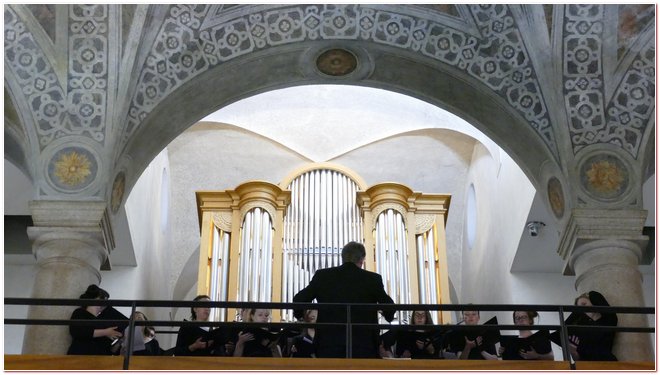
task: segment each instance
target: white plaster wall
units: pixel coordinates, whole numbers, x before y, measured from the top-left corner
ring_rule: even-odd
[[[28,203],[29,200],[33,199],[32,195],[34,190],[32,183],[28,177],[19,169],[6,159],[4,161],[4,207],[3,205],[4,215],[30,215]]]
[[[195,192],[203,190],[220,190],[233,189],[238,185],[252,179],[264,180],[276,184],[291,171],[309,162],[297,154],[272,141],[242,129],[226,125],[205,123],[193,126],[174,140],[167,148],[172,182],[176,181],[172,186],[172,196],[170,217],[174,231],[172,241],[174,251],[169,261],[172,272],[167,282],[170,289],[177,292],[173,299],[185,299],[191,289],[195,287],[197,279],[197,267],[192,268],[193,273],[183,272],[188,261],[198,262],[200,234],[199,221],[196,205]]]
[[[4,296],[18,298],[30,298],[36,273],[36,267],[30,264],[26,265],[5,265],[4,270]],[[24,325],[3,325],[4,329],[4,354],[21,354],[25,327]],[[4,318],[26,318],[28,307],[15,305],[4,305]]]
[[[643,274],[643,289],[645,301],[645,306],[652,307],[657,307],[656,282],[655,273],[651,273],[649,274]],[[654,327],[656,326],[656,315],[648,315],[647,318],[649,326]],[[657,346],[656,339],[656,335],[652,333],[652,344],[655,352]]]
[[[128,223],[131,230],[131,238],[135,251],[137,267],[113,267],[112,272],[104,272],[102,286],[110,293],[111,298],[122,299],[171,300],[171,288],[167,282],[171,269],[169,260],[174,252],[172,240],[171,206],[166,202],[171,202],[171,193],[169,188],[163,185],[170,185],[170,168],[167,150],[163,150],[145,170],[131,191],[125,205]],[[152,320],[170,320],[170,308],[157,308],[137,307]],[[162,334],[157,337],[162,348],[167,349],[174,345],[176,336]],[[164,329],[168,331],[177,327],[155,327],[159,330]],[[163,227],[161,219],[164,214],[168,219]],[[166,203],[163,207],[162,202]]]
[[[465,240],[463,244],[462,286],[458,291],[459,303],[491,304],[516,304],[571,305],[575,296],[574,277],[553,273],[526,272],[514,273],[510,272],[511,260],[515,254],[536,191],[524,174],[507,154],[501,151],[499,163],[492,158],[485,148],[478,143],[475,148],[467,179],[466,190],[470,183],[474,184],[476,196],[477,216],[477,234],[474,246],[470,249]],[[500,324],[513,324],[511,312],[482,311],[481,316],[482,323],[496,315]],[[559,318],[556,313],[546,312],[539,312],[540,318],[536,324],[559,324]],[[553,344],[555,359],[560,360],[562,356],[561,348]],[[503,331],[504,334],[517,334],[516,331]]]
[[[470,250],[467,240],[463,241],[462,271],[461,286],[456,289],[461,303],[508,303],[512,298],[511,278],[508,277],[510,260],[516,250],[535,192],[530,182],[509,156],[502,152],[498,164],[483,146],[477,143],[467,175],[467,181],[464,187],[466,192],[471,182],[475,187],[477,218],[476,222],[477,228],[474,246]]]

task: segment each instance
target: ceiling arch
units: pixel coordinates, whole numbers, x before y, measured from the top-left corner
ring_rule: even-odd
[[[271,48],[266,55],[259,53],[238,58],[234,62],[218,66],[203,73],[169,94],[150,113],[132,135],[124,152],[138,166],[134,173],[139,173],[166,144],[188,127],[211,112],[242,98],[271,90],[305,84],[340,83],[380,88],[412,96],[448,110],[468,121],[491,138],[515,159],[533,182],[537,179],[535,173],[543,162],[554,159],[547,146],[522,116],[511,108],[504,100],[460,73],[444,71],[441,66],[431,64],[423,58],[415,64],[411,64],[408,56],[397,55],[387,48],[376,44],[357,44],[346,42],[343,46],[347,48],[363,48],[376,62],[373,73],[363,79],[342,78],[340,82],[319,75],[305,76],[300,67],[314,62],[300,60],[311,49],[325,49],[329,45],[323,41],[289,46]]]

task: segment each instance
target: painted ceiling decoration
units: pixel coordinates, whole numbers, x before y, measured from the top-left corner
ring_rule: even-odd
[[[314,56],[307,62],[324,72],[327,80],[351,78],[358,81],[365,77],[351,73],[367,63],[377,67],[379,61],[366,61],[357,44],[379,45],[416,62],[435,66],[497,98],[528,125],[543,143],[558,169],[598,203],[627,198],[631,178],[637,178],[644,161],[640,160],[654,126],[655,98],[655,18],[653,5],[568,4],[564,5],[378,5],[374,4],[250,5],[189,4],[177,5],[5,5],[5,91],[11,98],[5,101],[5,112],[21,114],[11,123],[20,123],[25,138],[23,150],[36,165],[26,167],[38,182],[40,196],[64,194],[111,196],[110,190],[122,169],[123,152],[154,110],[170,96],[205,73],[246,57],[293,45],[325,41],[333,43],[325,59]],[[577,190],[561,185],[568,181],[564,176],[540,187],[548,190],[548,202],[556,216],[562,216],[568,202],[576,199],[563,194]],[[135,180],[129,172],[119,180],[129,185]],[[608,155],[594,156],[594,150],[607,150]],[[117,190],[113,204],[123,200]]]
[[[230,12],[222,17],[218,16],[219,7],[192,5],[172,5],[141,72],[137,91],[132,101],[123,141],[129,138],[142,121],[163,97],[201,73],[241,55],[274,46],[310,40],[365,40],[411,51],[459,69],[481,81],[519,111],[544,140],[550,150],[556,154],[556,145],[547,109],[534,68],[514,19],[508,6],[500,5],[472,6],[466,9],[471,18],[458,24],[466,24],[469,32],[429,19],[427,14],[405,14],[367,5],[265,6],[257,12]]]

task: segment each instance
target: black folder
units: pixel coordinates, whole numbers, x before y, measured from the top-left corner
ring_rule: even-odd
[[[579,312],[572,312],[569,316],[565,321],[565,325],[583,325],[588,324],[589,320],[585,313]],[[558,330],[549,334],[549,339],[553,342],[561,347],[562,345],[561,337],[559,329]],[[575,335],[579,337],[582,330],[574,328],[567,328],[568,336]]]
[[[482,343],[478,347],[481,349],[491,346],[500,341],[500,334],[499,330],[493,329],[487,329],[483,328],[479,329],[475,328],[470,330],[466,329],[458,329],[462,326],[454,326],[453,332],[449,333],[448,341],[450,348],[454,351],[458,350],[459,352],[465,346],[465,338],[473,342],[478,336],[482,336]],[[483,325],[498,325],[497,317],[495,316],[484,323]]]
[[[483,340],[482,345],[493,344],[499,342],[500,338],[500,331],[493,329],[482,329],[480,330],[473,330],[465,332],[465,337],[472,341],[476,339],[477,336],[482,336]],[[496,316],[483,323],[483,325],[498,325],[498,321]]]
[[[123,333],[129,324],[129,318],[122,313],[111,306],[107,306],[98,316],[99,319],[104,320],[124,320],[127,322],[123,323],[116,324],[117,328],[116,330]],[[116,325],[114,324],[108,326],[111,327]]]
[[[217,328],[213,329],[210,329],[207,333],[202,336],[202,341],[203,341],[207,342],[212,340],[214,342],[214,346],[217,344],[223,344],[226,340],[226,336],[223,329],[221,328]]]
[[[411,341],[420,340],[425,341],[429,344],[433,343],[434,346],[445,341],[444,337],[448,334],[451,334],[454,327],[453,325],[436,326],[432,327],[425,327],[423,324],[418,326],[410,326],[416,328],[411,330],[396,330],[392,329],[380,335],[380,340],[386,348],[392,346],[399,340],[413,340]],[[424,332],[419,332],[416,330],[424,330]]]
[[[524,360],[519,354],[519,350],[529,351],[532,349],[540,354],[544,354],[548,353],[552,350],[549,338],[549,334],[547,330],[540,330],[527,338],[520,338],[517,336],[501,335],[500,340],[500,346],[506,348],[502,354],[502,358],[505,360]]]
[[[257,342],[261,342],[264,338],[271,342],[278,341],[283,333],[281,330],[273,331],[256,327],[250,327],[242,331],[245,333],[251,333],[254,337]]]
[[[409,347],[414,347],[417,340],[424,342],[424,348],[428,347],[430,344],[434,344],[438,340],[437,336],[437,332],[427,331],[426,332],[410,331],[405,330],[397,332],[396,339],[397,343],[401,343]]]

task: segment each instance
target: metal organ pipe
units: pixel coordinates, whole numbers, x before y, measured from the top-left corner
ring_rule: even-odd
[[[375,249],[376,265],[376,269],[379,274],[384,275],[383,268],[384,263],[383,258],[384,260],[383,253],[383,241],[382,237],[384,236],[384,232],[380,229],[382,224],[380,220],[377,219],[375,227]]]
[[[261,208],[257,207],[246,213],[241,231],[240,262],[238,293],[238,301],[253,301],[270,302],[272,293],[272,235],[274,231],[270,214]],[[226,238],[227,247],[223,252],[228,254],[228,237]],[[227,271],[223,270],[224,278]],[[223,267],[228,267],[227,263]]]
[[[424,244],[423,235],[416,236],[416,237],[418,266],[418,283],[420,290],[420,303],[427,303],[426,295],[425,270],[424,266],[425,260]]]
[[[338,178],[339,174],[333,171],[332,176],[332,187],[333,195],[332,193],[333,205],[333,214],[332,218],[333,222],[332,227],[332,249],[335,249],[339,247],[338,229],[339,223],[339,201],[337,193],[338,189]],[[326,260],[327,264],[326,267],[332,266],[331,259],[331,255],[326,255]]]
[[[304,203],[302,198],[304,189],[304,179],[300,179],[296,181],[298,188],[296,203],[297,204],[296,219],[297,234],[295,238],[296,247],[292,250],[295,255],[294,260],[291,264],[291,268],[292,274],[291,281],[287,280],[293,284],[293,288],[291,297],[300,290],[298,279],[299,279],[299,271],[297,267],[299,263],[299,252],[303,245],[303,231],[304,227],[303,223],[304,219],[303,213]]]
[[[345,243],[352,240],[362,241],[362,221],[356,201],[357,184],[346,176],[336,171],[328,170],[315,170],[304,173],[293,180],[288,187],[291,191],[291,202],[286,212],[285,223],[289,229],[284,231],[284,249],[287,256],[283,257],[283,281],[287,288],[281,299],[288,303],[297,292],[308,284],[316,270],[341,264],[341,249]],[[285,319],[291,320],[292,316],[289,310],[282,313]]]
[[[427,270],[428,272],[427,277],[430,282],[429,303],[434,304],[438,303],[437,300],[437,293],[434,293],[437,289],[435,273],[435,263],[434,238],[433,231],[431,228],[427,233],[426,247],[429,261]]]
[[[406,231],[402,216],[400,213],[397,213],[398,221],[397,219],[398,233],[399,255],[398,260],[400,267],[402,271],[401,275],[403,283],[402,292],[403,298],[403,302],[407,304],[411,302],[410,295],[410,285],[409,276],[408,257],[407,238]]]
[[[255,208],[253,214],[251,215],[253,221],[251,237],[251,247],[250,251],[251,263],[250,273],[252,277],[250,281],[248,292],[248,301],[255,301],[254,297],[258,297],[258,284],[259,274],[261,271],[259,262],[261,235],[260,231],[261,227],[261,208]]]
[[[251,214],[249,211],[244,220],[241,236],[241,245],[240,254],[241,264],[240,273],[241,277],[239,279],[240,281],[238,291],[238,301],[248,301],[248,270],[250,266],[250,250],[249,252],[251,229],[251,225],[252,221],[250,220]]]
[[[397,284],[395,280],[396,277],[395,272],[396,263],[393,254],[395,250],[394,239],[393,216],[393,210],[387,210],[386,216],[387,230],[386,234],[387,238],[387,256],[386,260],[389,267],[388,272],[388,277],[390,285],[391,291],[391,297],[392,295],[397,303],[399,299],[397,288]]]
[[[312,265],[309,270],[308,274],[310,279],[318,268],[317,261],[321,246],[322,219],[322,203],[324,198],[321,180],[322,171],[316,171],[314,172],[316,186],[314,194],[315,209],[314,230],[314,236],[313,245],[310,251],[311,251],[310,258]]]
[[[403,216],[398,211],[391,209],[387,209],[378,215],[375,228],[377,269],[384,279],[386,289],[396,303],[410,303],[410,285],[408,263],[408,253],[405,224],[403,220]]]
[[[221,278],[222,286],[219,301],[227,301],[228,287],[229,258],[230,236],[229,232],[223,232],[222,248],[221,267]],[[220,309],[220,320],[225,322],[226,318],[227,309]]]
[[[305,226],[306,230],[304,234],[304,246],[300,250],[302,251],[301,256],[300,288],[307,286],[307,274],[306,276],[307,269],[304,265],[304,263],[307,259],[307,254],[311,244],[311,236],[313,221],[313,201],[312,203],[313,196],[309,193],[313,191],[313,184],[312,175],[311,173],[305,176],[307,183],[307,188],[305,196],[305,200],[306,204],[305,209],[306,215]]]
[[[328,196],[327,173],[320,173],[320,186],[321,190],[320,199],[320,221],[319,225],[320,233],[318,248],[315,251],[315,267],[314,272],[321,267],[321,257],[323,256],[323,252],[327,246],[327,233],[328,225],[327,216]]]
[[[221,238],[222,231],[217,228],[214,228],[212,233],[213,233],[211,256],[209,267],[209,274],[211,275],[210,282],[210,296],[212,300],[218,300],[218,265],[219,249],[222,247]],[[215,309],[211,309],[211,318],[215,319]]]

